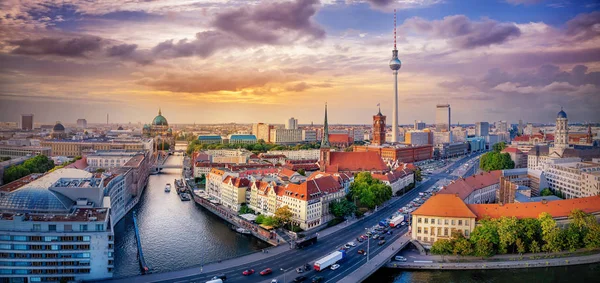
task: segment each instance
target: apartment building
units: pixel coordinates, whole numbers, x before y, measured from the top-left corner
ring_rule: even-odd
[[[546,176],[550,189],[555,192],[560,192],[568,199],[600,195],[600,163],[588,162],[572,162],[570,163],[562,163],[550,165],[549,168],[546,172]]]

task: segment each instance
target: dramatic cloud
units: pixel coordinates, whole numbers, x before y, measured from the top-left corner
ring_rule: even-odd
[[[102,45],[102,38],[91,36],[83,36],[76,38],[52,38],[30,39],[26,39],[11,41],[9,43],[18,47],[11,52],[16,54],[33,55],[52,55],[72,57],[84,56],[88,52],[99,50]]]
[[[407,19],[402,26],[417,33],[423,33],[433,37],[447,40],[452,45],[457,48],[470,49],[482,46],[489,46],[495,44],[501,44],[511,39],[521,35],[521,31],[515,24],[509,23],[501,23],[491,20],[486,20],[479,22],[470,21],[466,16],[462,15],[446,16],[441,20],[428,21],[418,17]]]
[[[374,8],[382,10],[386,9],[389,12],[387,9],[394,8],[401,9],[408,9],[412,8],[423,7],[433,5],[442,2],[442,0],[346,0],[346,2],[352,2],[357,3],[366,2],[370,4]]]
[[[585,14],[580,14],[571,20],[567,21],[567,27],[566,34],[573,37],[578,40],[589,40],[600,36],[600,11],[596,11],[591,13]]]
[[[137,46],[136,44],[120,44],[122,45],[117,45],[109,47],[107,51],[108,56],[114,57],[115,56],[126,56],[130,55],[136,50]]]
[[[302,92],[309,89],[318,87],[323,88],[327,88],[332,87],[332,85],[328,83],[315,84],[311,84],[304,82],[300,82],[288,86],[285,88],[287,91],[298,92]]]
[[[310,39],[322,39],[325,35],[325,31],[314,23],[311,19],[317,11],[318,0],[300,0],[293,2],[273,3],[255,6],[251,8],[245,7],[232,11],[219,14],[214,22],[214,26],[218,29],[225,32],[230,33],[248,42],[252,42],[268,44],[279,44],[296,40],[306,37]]]

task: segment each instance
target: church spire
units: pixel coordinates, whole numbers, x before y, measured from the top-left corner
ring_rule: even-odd
[[[159,109],[158,115],[162,115],[160,106]]]
[[[327,104],[325,104],[325,112],[324,125],[323,136],[321,144],[321,148],[328,148],[330,147],[329,138],[328,124],[327,115]]]

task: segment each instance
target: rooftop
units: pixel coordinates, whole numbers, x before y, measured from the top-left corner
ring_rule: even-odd
[[[345,171],[387,171],[388,168],[383,161],[379,155],[375,152],[330,152],[330,165],[327,166],[331,168],[326,167],[326,171],[338,171],[336,172]]]
[[[416,215],[429,216],[444,217],[453,217],[476,218],[476,216],[462,200],[459,196],[452,194],[436,194],[432,196],[424,203],[411,214]]]
[[[13,220],[17,217],[23,216],[23,221],[46,222],[71,222],[92,221],[105,222],[107,218],[108,214],[108,208],[76,208],[72,213],[56,214],[17,213],[0,213],[0,220]]]
[[[502,173],[501,169],[496,171],[486,172],[470,176],[465,178],[461,178],[456,180],[452,183],[440,190],[438,194],[447,194],[458,195],[462,199],[467,198],[470,194],[476,190],[484,188],[490,186],[494,184],[499,183],[499,179]]]
[[[555,218],[567,217],[573,210],[578,209],[586,213],[600,213],[600,196],[593,196],[591,197],[581,198],[543,202],[514,203],[499,205],[501,204],[472,204],[466,205],[477,215],[477,219],[481,219],[485,217],[498,218],[503,216],[520,218],[536,218],[543,212],[547,212]]]

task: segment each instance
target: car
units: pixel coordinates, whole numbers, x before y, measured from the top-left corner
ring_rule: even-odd
[[[295,278],[294,281],[295,282],[302,282],[306,280],[306,277],[304,276],[299,276]]]
[[[369,230],[366,234],[367,236],[371,236],[372,234]]]
[[[358,249],[358,254],[366,254],[365,250],[364,249],[360,249],[359,251]]]
[[[393,231],[388,231],[387,234],[389,235],[393,235]]]
[[[357,239],[356,240],[360,243],[364,241],[365,240],[361,237],[357,237]]]
[[[299,273],[303,273],[305,271],[303,267],[298,267],[297,269],[296,267],[296,272]]]
[[[385,244],[386,241],[385,240],[381,240],[378,242],[378,246],[379,244],[380,246],[384,244]]]
[[[312,266],[311,265],[307,263],[307,264],[304,265],[304,267],[305,271],[309,271],[312,270]]]
[[[252,269],[248,269],[246,270],[245,270],[241,273],[245,276],[248,276],[253,274],[256,272]]]
[[[267,268],[263,270],[259,273],[259,274],[263,276],[266,275],[270,274],[272,273],[272,269],[271,268]]]
[[[373,239],[378,239],[379,237],[378,233],[377,235],[376,233],[373,237]]]
[[[324,278],[320,276],[319,276],[312,278],[312,283],[319,283],[325,280],[324,279]]]
[[[341,266],[338,264],[334,264],[331,266],[331,270],[335,270],[339,268]]]
[[[220,279],[222,280],[226,280],[227,278],[225,274],[218,274],[214,276],[213,276],[212,280]]]
[[[369,238],[367,235],[361,235],[361,237],[364,241],[365,240]]]
[[[349,242],[345,245],[348,245],[352,247],[355,247],[357,245],[353,242]]]
[[[397,261],[406,262],[407,260],[405,257],[401,256],[395,256],[394,260]]]
[[[271,282],[272,283],[278,283],[280,282],[276,279],[272,279]]]

